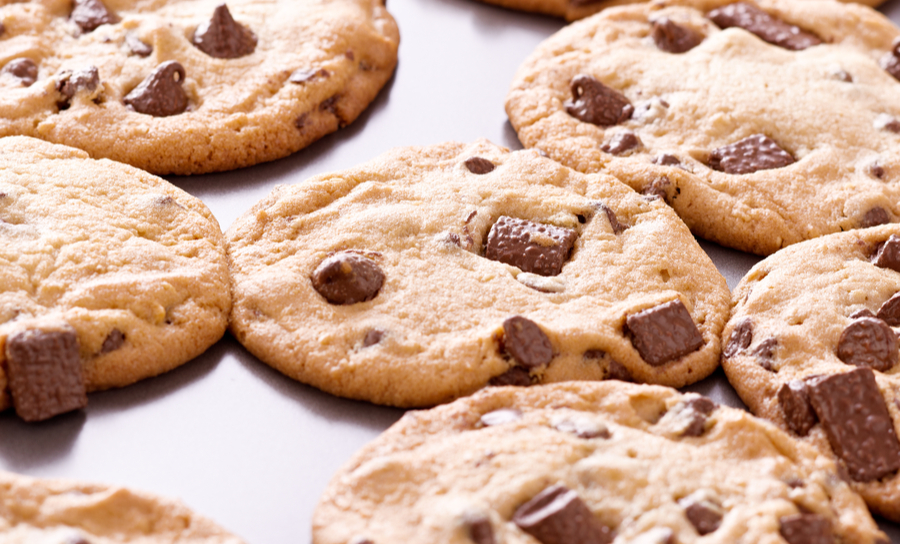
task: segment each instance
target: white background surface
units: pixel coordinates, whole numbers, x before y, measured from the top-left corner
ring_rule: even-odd
[[[331,476],[358,449],[403,415],[400,410],[340,399],[290,380],[255,359],[228,335],[203,356],[168,374],[126,388],[90,395],[88,409],[39,424],[26,425],[9,412],[0,415],[0,468],[34,476],[72,478],[128,486],[184,500],[192,508],[245,538],[248,544],[301,544],[309,542],[312,511]],[[538,43],[563,26],[563,21],[504,10],[468,0],[389,0],[388,8],[397,20],[401,31],[400,61],[396,73],[369,109],[355,123],[287,159],[225,174],[170,179],[177,185],[203,200],[212,210],[224,229],[276,184],[298,183],[311,176],[353,166],[396,146],[433,144],[448,140],[469,141],[482,137],[514,149],[521,147],[502,107],[514,71]],[[758,258],[703,243],[732,288]],[[732,406],[741,405],[721,372],[691,388]],[[900,22],[900,0],[893,0],[881,9]],[[883,523],[895,542],[900,542],[900,526]]]

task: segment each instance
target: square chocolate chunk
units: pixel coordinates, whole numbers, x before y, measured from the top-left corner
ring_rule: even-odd
[[[74,331],[52,331],[28,330],[8,338],[6,344],[6,356],[10,391],[17,414],[24,420],[30,422],[44,420],[59,414],[84,407],[87,403],[86,389],[84,384],[77,337]]]
[[[699,349],[705,343],[689,312],[679,299],[627,316],[626,321],[626,329],[630,333],[632,343],[645,361],[650,365],[658,366],[681,357]]]
[[[563,266],[571,254],[577,235],[575,231],[568,229],[505,216],[501,216],[492,227],[488,235],[485,253],[486,258],[515,266],[526,272],[546,276],[554,276],[560,274]]]

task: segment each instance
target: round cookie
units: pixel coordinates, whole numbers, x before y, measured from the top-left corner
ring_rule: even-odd
[[[120,487],[81,483],[63,480],[38,479],[0,471],[0,530],[5,544],[170,544],[242,544],[242,540],[228,532],[211,521],[196,514],[179,502]]]
[[[519,70],[506,101],[508,115],[524,145],[537,148],[568,166],[584,172],[608,171],[639,191],[663,195],[697,235],[740,250],[767,255],[787,245],[825,234],[896,221],[900,215],[900,81],[900,59],[891,48],[900,31],[879,13],[860,5],[818,1],[733,3],[728,0],[672,1],[614,8],[568,26],[544,42]]]
[[[283,157],[355,120],[390,77],[396,64],[399,36],[396,24],[380,0],[232,0],[224,5],[221,0],[141,2],[134,0],[44,0],[0,5],[0,136],[19,134],[79,147],[95,158],[110,158],[159,174],[192,174],[233,169]]]
[[[729,380],[752,412],[772,421],[835,457],[849,480],[875,511],[893,520],[900,520],[900,447],[895,430],[900,424],[900,374],[897,339],[892,327],[900,326],[900,297],[895,296],[900,290],[900,225],[887,225],[827,236],[790,247],[756,264],[733,292],[734,307],[723,337],[728,339],[723,355],[723,365]]]
[[[237,338],[257,357],[291,377],[337,395],[403,407],[435,405],[468,394],[488,384],[512,384],[617,378],[681,386],[701,379],[717,368],[720,347],[717,335],[727,316],[729,293],[722,277],[679,219],[660,200],[643,198],[609,176],[579,174],[531,151],[511,153],[484,140],[470,145],[454,143],[396,149],[358,168],[316,177],[297,185],[280,187],[236,221],[226,234],[236,298],[230,326]]]
[[[121,386],[168,371],[202,353],[224,334],[231,305],[231,290],[224,240],[218,223],[203,203],[161,179],[120,163],[91,159],[82,151],[25,137],[0,138],[0,383],[0,409],[14,405],[19,415],[29,421],[40,420],[86,405],[86,392]]]
[[[656,544],[707,542],[755,542],[771,544],[853,543],[887,543],[859,497],[838,475],[835,464],[815,450],[742,410],[717,406],[709,398],[656,386],[580,382],[524,389],[494,388],[428,411],[411,412],[353,457],[332,479],[313,516],[313,544],[409,542],[566,544],[574,542]]]

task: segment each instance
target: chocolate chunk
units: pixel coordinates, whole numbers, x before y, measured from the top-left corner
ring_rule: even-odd
[[[884,224],[890,223],[891,219],[887,211],[880,207],[875,207],[866,212],[862,219],[860,224],[861,228],[867,228]]]
[[[644,195],[650,199],[660,199],[668,203],[668,189],[672,184],[667,176],[661,176],[653,179],[649,184],[645,185],[641,192]]]
[[[65,71],[59,74],[56,86],[57,90],[60,94],[60,99],[57,105],[62,109],[70,105],[72,99],[77,93],[82,91],[91,92],[97,89],[100,81],[98,69],[94,66],[90,66],[73,72]]]
[[[742,351],[748,348],[752,342],[753,334],[753,323],[751,318],[742,318],[734,327],[723,351],[723,355],[727,358],[733,357]]]
[[[543,544],[608,544],[613,541],[611,531],[597,520],[587,506],[576,493],[561,485],[555,485],[545,489],[529,501],[517,509],[513,517],[513,522],[521,529]]]
[[[7,371],[10,391],[17,414],[24,420],[30,422],[44,420],[59,414],[85,407],[87,403],[86,389],[84,384],[77,337],[74,331],[51,331],[29,330],[14,335],[6,340],[6,352]]]
[[[0,36],[1,36],[5,33],[6,29],[4,24],[1,21],[0,24]]]
[[[514,422],[522,419],[523,415],[521,411],[517,409],[509,409],[505,408],[496,410],[483,414],[480,419],[483,426],[496,426]]]
[[[823,427],[832,449],[844,462],[853,481],[864,482],[877,480],[900,469],[900,448],[892,421],[876,381],[873,370],[869,368],[858,368],[849,372],[828,376],[821,376],[807,379],[808,392],[811,404]]]
[[[867,308],[863,308],[849,315],[849,319],[858,319],[864,317],[873,317],[871,318],[878,317],[872,311]]]
[[[104,24],[115,24],[121,20],[115,13],[111,11],[99,0],[74,0],[74,8],[69,18],[78,25],[84,33],[91,32],[98,27]]]
[[[518,366],[514,366],[504,373],[494,377],[488,382],[492,386],[519,386],[523,387],[532,385],[532,381],[528,370]]]
[[[641,140],[631,131],[623,131],[614,134],[612,138],[601,147],[601,150],[612,155],[623,155],[642,146]]]
[[[568,259],[578,235],[573,230],[509,217],[502,215],[492,227],[488,235],[485,253],[486,258],[518,267],[523,271],[545,276],[554,276],[560,274],[563,266]]]
[[[655,156],[652,160],[653,164],[668,166],[681,166],[681,162],[676,156],[669,154],[662,154]]]
[[[790,544],[834,544],[835,541],[832,533],[830,521],[826,518],[817,514],[809,513],[804,513],[795,515],[780,517],[780,535]]]
[[[767,13],[754,5],[742,1],[713,10],[707,16],[720,27],[724,28],[738,27],[754,34],[766,42],[791,50],[801,50],[823,43],[818,37],[795,26],[787,23]]]
[[[759,364],[765,369],[769,371],[775,371],[772,365],[772,361],[774,358],[774,352],[778,345],[777,338],[769,337],[758,344],[751,353],[756,359]]]
[[[469,538],[476,544],[495,544],[495,540],[493,528],[489,518],[482,514],[469,516],[465,520],[465,524],[467,529]]]
[[[811,428],[816,424],[817,418],[810,404],[806,382],[794,380],[782,385],[777,394],[778,401],[787,425],[793,432],[800,436],[806,436]]]
[[[490,161],[481,157],[471,157],[464,162],[467,169],[472,173],[480,175],[490,173],[495,169],[495,165]]]
[[[658,366],[681,357],[699,349],[704,344],[703,339],[688,311],[679,299],[627,316],[626,329],[630,334],[633,345],[647,364]]]
[[[880,318],[863,317],[854,321],[844,329],[839,339],[836,351],[838,358],[846,364],[863,367],[868,367],[885,373],[898,363],[898,350],[897,337],[889,325]]]
[[[9,74],[19,79],[24,87],[29,87],[37,80],[38,72],[38,66],[31,59],[25,58],[19,58],[9,62],[0,69],[0,75],[5,74]]]
[[[877,318],[882,320],[890,326],[900,326],[900,293],[896,293],[880,307],[876,316]]]
[[[761,134],[757,134],[741,140],[733,144],[716,149],[710,155],[708,164],[711,168],[730,174],[747,174],[762,170],[780,168],[795,163],[793,157],[780,147],[776,142]]]
[[[872,263],[878,267],[887,268],[895,271],[900,272],[900,238],[896,235],[891,235],[886,242],[878,246],[872,258]]]
[[[504,321],[503,325],[504,333],[503,343],[505,351],[520,365],[528,369],[540,367],[551,362],[553,355],[552,345],[546,334],[532,321],[520,316],[514,316]]]
[[[326,78],[330,77],[330,73],[326,69],[312,70],[306,70],[300,69],[293,72],[289,78],[290,83],[301,84],[321,78]]]
[[[564,107],[569,114],[577,119],[603,127],[612,126],[630,119],[633,113],[634,109],[626,97],[617,91],[610,88],[588,75],[581,74],[574,77],[570,84],[573,99],[564,103]]]
[[[168,61],[158,65],[145,79],[124,98],[124,103],[135,111],[157,117],[164,117],[178,114],[184,112],[188,104],[188,98],[182,87],[186,73],[182,65],[176,61]]]
[[[215,58],[233,59],[251,54],[255,49],[257,38],[253,32],[233,19],[227,6],[224,2],[216,7],[211,19],[197,27],[192,38],[192,43],[199,49],[208,55]]]
[[[125,336],[123,332],[118,329],[112,329],[108,334],[101,347],[100,353],[103,354],[117,350],[124,344]]]
[[[663,51],[673,53],[683,53],[692,49],[698,45],[703,41],[703,36],[691,28],[677,24],[667,17],[663,17],[651,23],[652,27],[651,34],[656,46]]]
[[[872,176],[878,179],[883,179],[885,172],[884,168],[877,162],[873,163],[867,168],[867,172]]]
[[[153,49],[152,47],[138,38],[137,36],[132,33],[127,33],[124,41],[132,53],[141,57],[147,57],[152,53]]]
[[[384,282],[385,276],[380,267],[370,259],[355,253],[344,251],[335,254],[323,260],[313,273],[311,277],[313,288],[331,304],[340,305],[353,304],[370,300],[376,297]]]
[[[634,378],[626,367],[620,363],[614,360],[611,360],[608,368],[608,373],[605,379],[610,379],[628,382],[634,382]]]
[[[608,206],[602,202],[598,202],[597,207],[604,212],[609,222],[614,234],[619,234],[628,228],[628,225],[619,222],[613,210]]]
[[[885,55],[880,61],[881,67],[896,79],[900,80],[900,38],[896,38],[893,43],[891,52]]]
[[[708,417],[717,407],[716,403],[706,397],[698,396],[684,401],[681,409],[681,413],[686,415],[690,418],[690,422],[680,436],[689,437],[696,437],[704,435],[706,421]]]
[[[376,329],[370,329],[366,334],[363,341],[362,346],[363,348],[370,347],[379,343],[380,343],[384,336],[384,332],[380,330]]]
[[[576,414],[571,416],[555,417],[552,422],[554,428],[559,431],[571,434],[583,439],[589,439],[598,438],[609,439],[611,435],[606,425],[589,417],[580,414]]]
[[[711,533],[719,528],[723,515],[721,507],[710,500],[703,498],[701,493],[695,493],[678,502],[684,509],[685,515],[701,536]]]

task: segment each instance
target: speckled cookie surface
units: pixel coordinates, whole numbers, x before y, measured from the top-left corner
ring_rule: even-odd
[[[353,121],[373,99],[393,72],[400,37],[395,23],[379,0],[280,0],[276,1],[230,0],[223,10],[221,0],[153,2],[138,0],[44,0],[33,2],[2,2],[0,12],[0,136],[19,134],[79,147],[95,158],[110,158],[159,174],[189,174],[233,169],[283,157]]]
[[[170,370],[201,353],[224,334],[232,300],[223,235],[210,211],[197,199],[157,177],[116,162],[89,159],[83,151],[24,137],[0,138],[0,347],[0,407],[14,406],[25,419],[42,419],[53,415],[53,401],[68,406],[83,404],[85,392],[124,385]]]
[[[707,398],[657,386],[581,382],[524,389],[495,388],[428,411],[412,411],[348,462],[332,479],[313,516],[313,543],[318,544],[409,542],[565,544],[570,542],[670,544],[715,543],[886,543],[861,500],[838,475],[836,466],[824,455],[742,410],[717,406]]]
[[[81,483],[63,480],[38,479],[0,471],[0,540],[5,544],[241,544],[242,540],[209,520],[196,514],[179,502],[120,487]]]
[[[579,174],[531,151],[512,153],[484,141],[469,145],[450,143],[427,147],[399,148],[357,168],[278,188],[235,222],[227,234],[236,299],[230,329],[254,355],[292,377],[338,395],[398,406],[429,406],[469,394],[491,382],[525,384],[570,380],[615,378],[680,385],[701,379],[716,368],[720,349],[716,335],[727,315],[728,291],[723,279],[680,221],[660,200],[644,198],[608,176]]]
[[[518,70],[505,107],[523,145],[539,148],[561,163],[584,172],[609,171],[641,192],[662,193],[695,234],[733,248],[765,255],[793,243],[834,232],[898,221],[900,194],[900,93],[900,61],[891,45],[900,32],[882,15],[862,5],[834,3],[761,1],[757,4],[710,0],[643,4],[611,9],[573,24],[546,40]]]
[[[900,477],[900,451],[895,430],[900,422],[900,385],[897,341],[893,327],[900,325],[893,313],[897,301],[889,302],[900,290],[900,226],[890,225],[827,236],[790,247],[758,263],[734,290],[734,308],[723,337],[728,339],[722,361],[730,382],[753,412],[772,421],[837,458],[855,487],[875,510],[892,519],[900,519]],[[810,393],[848,399],[855,407],[846,406],[836,419],[822,399],[810,398]],[[871,418],[850,438],[839,424],[841,419],[855,425],[860,414]],[[834,387],[844,387],[848,392],[836,394]]]

